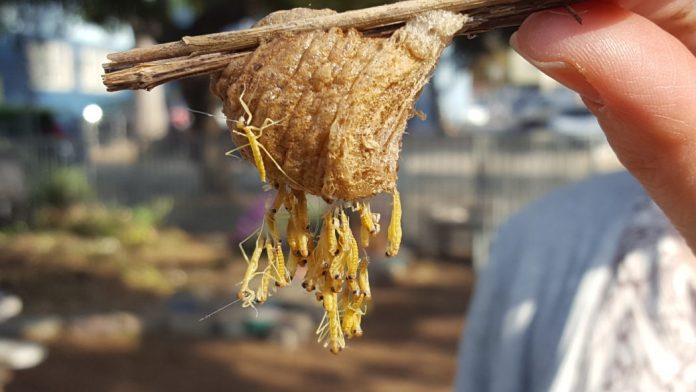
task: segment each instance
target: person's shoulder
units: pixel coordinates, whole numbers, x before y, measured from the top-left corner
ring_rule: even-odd
[[[630,207],[637,201],[648,198],[638,182],[626,172],[614,173],[594,176],[585,180],[565,186],[546,195],[529,205],[509,219],[507,223],[502,227],[500,234],[511,232],[517,236],[524,232],[529,234],[553,232],[570,228],[593,226],[601,228],[609,220],[615,220],[630,213]]]

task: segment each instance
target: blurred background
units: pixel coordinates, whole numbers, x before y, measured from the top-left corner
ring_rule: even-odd
[[[100,77],[108,53],[199,34],[244,28],[273,10],[302,6],[343,10],[379,4],[385,1],[311,1],[278,0],[0,1],[0,391],[80,391],[301,390],[432,391],[449,390],[454,376],[457,348],[477,270],[485,264],[491,238],[499,224],[524,205],[552,189],[593,174],[620,168],[593,118],[574,94],[534,70],[507,47],[510,30],[459,38],[445,52],[430,84],[426,86],[416,107],[427,115],[427,120],[412,119],[404,139],[399,182],[404,210],[404,252],[397,258],[372,262],[373,305],[364,320],[365,337],[349,341],[347,350],[335,357],[315,342],[314,330],[321,316],[317,303],[296,286],[282,290],[257,311],[233,306],[202,322],[198,319],[233,300],[244,269],[236,244],[260,225],[265,198],[253,165],[224,155],[233,146],[205,77],[176,82],[148,91],[106,93]],[[388,216],[390,198],[376,197],[372,208]],[[318,214],[323,203],[312,199],[311,208]],[[215,114],[216,118],[194,114],[192,110]]]

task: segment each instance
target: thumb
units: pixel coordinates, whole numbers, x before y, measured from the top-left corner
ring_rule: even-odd
[[[680,41],[645,18],[610,4],[589,2],[575,8],[584,20],[580,25],[566,11],[547,11],[534,14],[526,20],[511,40],[511,45],[524,57],[544,72],[580,94],[588,107],[598,118],[610,144],[623,164],[641,183],[687,240],[692,250],[696,250],[696,58]]]

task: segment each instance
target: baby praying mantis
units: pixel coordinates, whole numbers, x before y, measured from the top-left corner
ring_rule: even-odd
[[[361,319],[365,312],[362,308],[364,299],[365,297],[361,295],[351,294],[350,296],[346,295],[342,298],[346,298],[345,305],[343,311],[341,327],[345,336],[349,338],[362,336],[363,332],[361,328]]]
[[[286,173],[275,159],[259,140],[262,136],[264,130],[282,123],[285,119],[276,121],[266,118],[260,128],[252,125],[253,116],[247,104],[245,103],[243,98],[247,87],[243,85],[243,89],[239,97],[239,102],[244,111],[245,115],[240,116],[238,120],[234,121],[234,127],[237,129],[231,130],[234,134],[247,138],[248,143],[227,152],[228,156],[239,150],[249,147],[251,150],[255,165],[259,173],[262,182],[267,182],[266,169],[261,152],[262,150],[276,167],[285,177],[296,186],[301,188],[301,185],[295,181]],[[253,133],[258,131],[258,134]]]
[[[357,274],[359,262],[359,254],[357,241],[351,234],[349,243],[350,247],[345,257],[346,263],[345,267],[347,272],[347,280],[353,280],[357,279]]]
[[[340,225],[336,221],[335,217],[336,213],[336,209],[331,209],[325,213],[324,218],[324,223],[322,227],[323,232],[320,238],[320,242],[324,238],[326,242],[326,246],[325,250],[331,255],[338,255],[339,250],[336,235],[336,231]]]
[[[372,213],[368,202],[357,202],[354,210],[358,211],[360,217],[361,223],[360,231],[361,245],[363,249],[368,247],[370,242],[370,237],[378,234],[380,230],[379,219],[380,218],[379,214]]]
[[[402,237],[401,218],[401,207],[400,194],[395,188],[392,193],[393,197],[392,216],[388,228],[388,241],[389,243],[386,255],[390,257],[394,256],[398,254]]]
[[[358,283],[359,289],[361,294],[367,299],[371,299],[371,292],[369,282],[368,268],[369,260],[367,257],[361,259],[359,264]]]
[[[255,291],[251,290],[249,286],[250,282],[257,273],[260,258],[264,249],[265,244],[260,232],[259,233],[256,240],[255,248],[253,252],[251,258],[247,258],[246,253],[242,247],[240,242],[240,249],[242,249],[242,253],[247,262],[247,268],[245,274],[241,283],[241,287],[238,293],[238,299],[243,301],[243,307],[253,306],[256,295]]]
[[[318,341],[325,341],[324,346],[329,348],[333,354],[338,354],[345,346],[345,342],[339,312],[337,294],[334,292],[325,284],[322,288],[320,297],[325,311],[325,315],[316,332],[318,336]]]
[[[286,286],[288,282],[287,272],[281,241],[278,241],[275,246],[275,257],[274,255],[276,276],[275,278],[276,282],[276,286],[281,288]]]
[[[275,243],[279,242],[280,236],[276,224],[276,215],[278,211],[283,204],[286,198],[286,190],[284,184],[278,187],[278,192],[270,207],[267,211],[264,217],[264,224],[267,226],[272,238]]]
[[[258,139],[261,137],[264,130],[279,123],[267,118],[260,128],[252,125],[253,116],[243,98],[247,86],[244,86],[239,98],[239,101],[247,117],[242,116],[234,123],[238,131],[234,131],[240,135],[246,137],[248,141],[247,145],[240,148],[249,146],[252,152],[252,154],[262,182],[266,182],[266,169],[261,154],[261,147],[267,153],[270,159],[274,160],[263,145],[259,143]],[[258,132],[258,134],[254,134],[254,130]],[[275,161],[273,162],[279,166]]]
[[[262,273],[261,281],[256,293],[256,299],[257,303],[262,304],[267,300],[269,296],[270,286],[273,279],[273,268],[272,264],[269,259],[269,263]]]
[[[299,252],[302,257],[307,257],[309,253],[309,246],[310,238],[307,205],[307,201],[305,193],[300,191],[294,191],[295,201],[296,199],[295,207],[292,212],[293,218],[296,223],[297,237],[297,243]]]

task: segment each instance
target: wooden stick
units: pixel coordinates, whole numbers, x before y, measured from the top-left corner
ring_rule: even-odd
[[[526,16],[535,11],[577,3],[582,0],[409,0],[386,5],[284,23],[237,31],[183,38],[179,41],[110,54],[106,57],[112,61],[103,65],[105,72],[103,80],[109,91],[128,89],[150,89],[168,81],[215,72],[223,68],[233,58],[253,50],[261,42],[283,32],[294,33],[334,27],[345,29],[354,28],[369,36],[387,36],[417,14],[433,10],[444,10],[467,13],[472,19],[459,34],[475,34],[493,29],[518,25]]]
[[[133,65],[127,68],[114,70],[102,76],[108,91],[117,91],[127,89],[151,89],[166,82],[210,73],[223,68],[234,58],[247,55],[249,53],[214,53],[189,57],[182,57]]]

